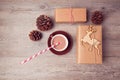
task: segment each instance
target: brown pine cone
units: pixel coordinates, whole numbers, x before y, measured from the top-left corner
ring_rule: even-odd
[[[52,28],[53,24],[52,19],[50,17],[43,15],[41,15],[37,18],[36,23],[37,28],[41,30],[42,31],[46,31]]]
[[[101,24],[103,21],[104,17],[101,11],[95,11],[92,15],[91,19],[92,23],[97,24]]]
[[[42,37],[42,33],[36,30],[34,30],[30,32],[29,37],[31,40],[36,41],[40,40]]]

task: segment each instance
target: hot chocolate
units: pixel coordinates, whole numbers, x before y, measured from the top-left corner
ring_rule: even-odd
[[[58,35],[53,36],[51,42],[52,45],[57,43],[60,42],[60,44],[59,45],[54,47],[55,50],[58,51],[62,51],[66,49],[68,45],[68,40],[65,36],[61,34],[56,34]]]

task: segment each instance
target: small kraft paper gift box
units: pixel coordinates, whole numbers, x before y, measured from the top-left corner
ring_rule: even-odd
[[[88,25],[84,26],[79,26],[77,29],[77,63],[93,64],[102,64],[102,26],[100,25]]]
[[[58,8],[60,9],[56,9],[55,12],[55,18],[56,22],[86,22],[87,20],[87,12],[86,8]]]

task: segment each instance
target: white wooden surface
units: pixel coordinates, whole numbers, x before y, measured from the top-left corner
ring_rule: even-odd
[[[68,4],[68,0],[0,0],[0,80],[120,80],[120,0],[71,0]],[[55,24],[54,28],[48,31],[44,32],[41,33],[43,33],[43,37],[40,41],[36,42],[29,40],[28,33],[32,30],[37,29],[36,26],[36,19],[39,15],[44,14],[50,16],[54,19],[54,9],[57,8],[69,7],[69,3],[73,7],[85,7],[88,9],[89,15],[90,17],[90,12],[97,10],[101,10],[104,11],[105,16],[105,20],[103,24],[103,64],[101,65],[97,65],[77,64],[76,61],[76,28],[80,25],[87,24],[91,24],[90,20],[86,23],[67,24],[63,23],[60,24],[56,23]],[[72,35],[74,42],[72,50],[67,54],[66,55],[58,56],[53,54],[49,51],[46,53],[40,56],[28,63],[24,65],[20,65],[19,62],[25,59],[38,51],[43,49],[47,47],[47,41],[49,34],[57,30],[62,30],[66,31],[70,34]]]

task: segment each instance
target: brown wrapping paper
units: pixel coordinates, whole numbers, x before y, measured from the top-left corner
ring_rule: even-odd
[[[93,27],[91,31],[91,29],[90,26],[79,26],[77,30],[77,62],[79,63],[94,64],[102,64],[102,26],[100,25],[96,25],[98,26],[93,26],[95,27],[91,26]]]
[[[56,22],[86,22],[87,21],[86,8],[58,8],[60,9],[56,9],[55,12],[55,16]]]

